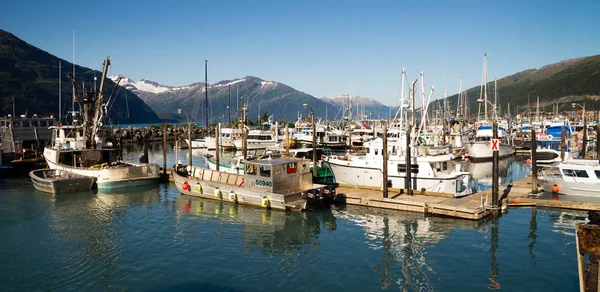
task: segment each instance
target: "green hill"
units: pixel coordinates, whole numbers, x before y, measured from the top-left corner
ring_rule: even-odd
[[[545,66],[539,69],[529,69],[497,80],[499,106],[504,113],[509,103],[512,114],[528,112],[528,110],[535,111],[537,95],[540,99],[540,111],[551,111],[553,105],[558,104],[560,110],[571,110],[571,102],[585,103],[588,110],[595,109],[600,109],[600,71],[600,55],[567,60]],[[472,117],[477,114],[477,102],[480,92],[480,85],[468,90],[470,112]],[[488,85],[488,96],[493,102],[494,83],[492,80]],[[449,97],[451,109],[456,109],[458,94]]]
[[[11,98],[15,99],[15,111],[17,115],[25,113],[43,115],[58,115],[59,65],[60,60],[63,69],[60,78],[62,92],[63,114],[71,108],[72,84],[66,75],[72,72],[73,64],[29,44],[6,31],[0,30],[0,115],[12,114],[12,105]],[[143,123],[160,121],[157,115],[141,99],[131,92],[127,92],[126,98],[126,88],[119,88],[115,101],[109,113],[109,119],[114,123]],[[78,86],[80,91],[83,80],[87,89],[92,89],[94,76],[101,77],[101,72],[76,65],[75,68]],[[105,88],[105,96],[109,95],[115,84],[107,78]],[[97,60],[100,65],[103,60]],[[127,104],[130,110],[128,115]]]

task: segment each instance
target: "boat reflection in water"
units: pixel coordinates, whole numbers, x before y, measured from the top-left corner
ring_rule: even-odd
[[[448,236],[450,232],[457,230],[470,230],[482,233],[488,232],[489,220],[474,221],[433,217],[425,217],[423,214],[390,210],[375,210],[364,207],[348,205],[346,209],[339,210],[336,216],[353,222],[364,229],[365,234],[369,241],[370,248],[377,250],[382,250],[382,259],[372,268],[379,276],[379,282],[384,290],[396,283],[400,291],[435,291],[443,279],[428,261],[428,250]]]
[[[490,160],[486,162],[458,162],[458,167],[464,171],[471,173],[472,179],[470,187],[475,187],[479,190],[483,190],[491,188],[492,182],[492,170],[493,164]],[[515,156],[511,156],[501,160],[499,160],[499,183],[500,185],[509,183],[520,179],[527,176],[530,171],[531,167],[522,160],[524,159]]]
[[[220,224],[224,223],[231,224],[239,224],[243,227],[242,236],[243,245],[248,248],[260,248],[278,253],[293,250],[299,245],[311,244],[315,246],[319,246],[318,237],[322,230],[331,231],[337,230],[336,219],[330,209],[317,210],[313,212],[284,212],[243,205],[235,204],[189,196],[181,195],[175,199],[176,210],[182,214],[194,215],[203,220],[217,220]]]

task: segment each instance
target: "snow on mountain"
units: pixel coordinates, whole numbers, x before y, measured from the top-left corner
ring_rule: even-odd
[[[355,96],[350,98],[352,101],[353,106],[354,105],[367,106],[385,106],[380,102],[372,98],[368,97]],[[336,96],[328,96],[318,97],[322,100],[334,105],[342,106],[348,99],[348,95],[340,95]]]
[[[120,75],[113,75],[109,77],[115,83],[120,76],[121,80],[119,85],[123,86],[128,89],[135,93],[142,92],[147,92],[156,94],[165,92],[171,90],[176,89],[175,87],[165,86],[151,80],[146,79],[142,79],[139,81],[135,81],[123,76],[119,74]]]

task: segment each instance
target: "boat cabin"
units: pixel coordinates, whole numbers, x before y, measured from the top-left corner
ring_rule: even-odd
[[[49,127],[54,125],[56,120],[53,116],[47,117],[39,117],[36,115],[29,117],[25,115],[21,115],[20,117],[14,117],[10,116],[4,117],[0,117],[0,142],[2,143],[3,147],[2,153],[6,155],[6,160],[11,160],[16,159],[15,154],[18,153],[24,152],[25,149],[32,149],[36,148],[38,144],[42,145],[51,139],[51,131]]]
[[[301,191],[312,185],[312,175],[309,166],[309,160],[305,159],[291,158],[283,157],[281,158],[271,158],[256,160],[250,160],[244,161],[245,168],[244,181],[244,187],[263,190],[266,192],[277,193],[288,193]]]

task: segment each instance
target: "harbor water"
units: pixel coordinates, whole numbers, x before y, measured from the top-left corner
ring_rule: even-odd
[[[510,209],[501,218],[472,221],[426,216],[422,214],[351,206],[339,206],[315,212],[281,212],[196,198],[180,194],[173,185],[123,189],[108,193],[96,191],[52,196],[36,191],[28,179],[0,179],[0,262],[0,291],[44,290],[210,291],[469,291],[497,290],[512,291],[574,291],[578,289],[574,225],[585,221],[586,214],[535,208]],[[506,174],[518,176],[527,166],[516,160],[509,163]],[[162,163],[162,149],[151,146],[150,161]],[[137,159],[141,152],[133,146],[124,152],[124,158]],[[169,150],[168,165],[175,163],[174,150]],[[187,150],[182,150],[179,159],[186,162]],[[194,164],[202,164],[202,158],[196,154]],[[486,177],[481,177],[476,183],[485,185]]]

